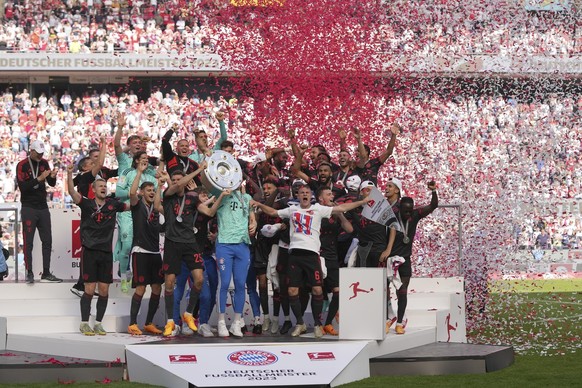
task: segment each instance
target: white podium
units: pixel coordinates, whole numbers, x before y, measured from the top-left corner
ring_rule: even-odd
[[[386,335],[385,331],[387,296],[386,288],[387,284],[387,273],[385,268],[340,268],[339,292],[339,310],[340,314],[339,331],[339,338],[353,340],[384,340]]]

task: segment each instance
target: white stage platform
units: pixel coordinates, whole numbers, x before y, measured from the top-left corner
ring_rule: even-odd
[[[199,367],[210,361],[206,357],[211,355],[212,365],[219,369],[209,375],[247,368],[229,361],[225,356],[239,352],[258,350],[274,354],[278,360],[273,365],[250,367],[254,370],[289,369],[288,362],[298,365],[288,353],[301,354],[304,359],[309,354],[322,354],[333,359],[322,368],[310,358],[302,372],[319,373],[323,369],[331,370],[324,379],[334,386],[370,376],[369,359],[441,341],[465,342],[463,278],[439,279],[411,279],[407,313],[408,323],[405,335],[388,334],[384,340],[341,340],[328,336],[316,341],[310,333],[297,340],[287,336],[272,335],[248,336],[241,340],[216,338],[208,340],[197,336],[168,339],[152,336],[131,336],[125,333],[129,320],[130,294],[121,294],[118,282],[112,285],[104,325],[109,334],[105,336],[85,337],[78,332],[80,318],[79,299],[69,291],[73,283],[50,284],[38,283],[31,285],[6,282],[0,285],[0,350],[32,352],[110,362],[126,362],[130,380],[166,386],[187,387],[189,378],[168,364],[169,356],[181,355],[184,350],[195,355]],[[198,381],[199,386],[238,385],[301,385],[306,383],[299,378],[290,380],[277,376],[254,374],[255,379],[243,382],[229,378]],[[147,294],[143,300],[138,323],[143,324],[149,299]],[[160,325],[165,321],[163,298],[154,322]],[[150,357],[151,352],[166,354],[166,358],[159,359]],[[344,347],[352,358],[349,362],[344,359]],[[278,377],[274,380],[260,380],[259,377]],[[251,315],[246,307],[245,313],[249,324]],[[152,370],[157,377],[163,380],[153,380]],[[95,298],[92,309],[95,313]]]

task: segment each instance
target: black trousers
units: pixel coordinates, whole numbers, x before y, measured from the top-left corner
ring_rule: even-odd
[[[32,255],[34,239],[37,228],[42,245],[43,269],[43,273],[48,273],[50,270],[50,266],[52,246],[52,232],[51,219],[49,209],[35,209],[27,207],[22,207],[21,213],[23,232],[23,246],[25,267],[27,271],[32,271]]]

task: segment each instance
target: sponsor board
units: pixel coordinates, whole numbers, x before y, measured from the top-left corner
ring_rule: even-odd
[[[267,343],[258,345],[246,344],[227,346],[223,344],[212,346],[173,345],[169,344],[157,345],[151,344],[147,346],[129,345],[126,350],[137,355],[128,358],[128,370],[132,381],[151,382],[160,383],[160,376],[145,376],[143,372],[132,374],[132,370],[143,370],[134,363],[139,362],[154,364],[174,375],[196,386],[238,386],[275,385],[279,386],[308,384],[309,385],[328,384],[346,368],[349,363],[367,346],[367,341],[338,342],[334,341],[271,344]],[[325,362],[325,368],[321,368],[320,362]],[[154,374],[158,368],[150,368]]]

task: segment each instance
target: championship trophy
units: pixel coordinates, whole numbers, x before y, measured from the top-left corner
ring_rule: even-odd
[[[223,190],[227,189],[232,191],[238,189],[242,183],[243,179],[243,174],[241,166],[235,158],[229,153],[216,149],[210,157],[206,159],[208,165],[201,176],[201,181],[209,192],[217,198]]]

